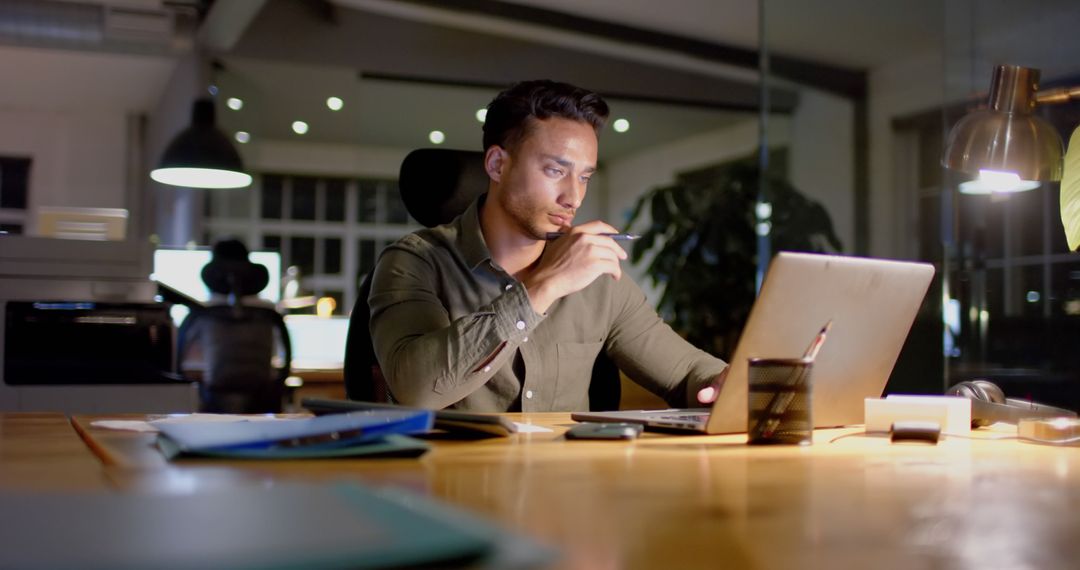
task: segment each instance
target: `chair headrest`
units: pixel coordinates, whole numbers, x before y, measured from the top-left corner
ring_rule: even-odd
[[[399,186],[404,205],[413,218],[428,228],[449,222],[465,211],[475,198],[487,190],[489,180],[483,166],[483,152],[428,148],[415,150],[409,153],[403,161],[399,172]]]
[[[248,249],[241,241],[234,239],[225,239],[214,243],[211,260],[201,270],[201,278],[210,290],[219,294],[243,296],[255,294],[265,288],[269,281],[269,273],[265,266],[251,262],[248,258]]]

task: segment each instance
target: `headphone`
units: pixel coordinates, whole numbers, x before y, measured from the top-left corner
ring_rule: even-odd
[[[978,379],[959,383],[946,390],[946,395],[965,397],[972,401],[972,428],[987,426],[997,422],[1016,424],[1022,419],[1034,418],[1077,417],[1076,413],[1072,411],[1021,399],[1006,398],[1001,388],[987,380]]]

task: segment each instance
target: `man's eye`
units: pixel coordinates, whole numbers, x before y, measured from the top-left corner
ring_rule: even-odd
[[[563,172],[562,170],[556,168],[550,167],[546,167],[545,170],[549,175],[556,176],[562,176]]]
[[[582,176],[581,179],[582,183],[587,184],[591,181],[591,177],[587,176]]]

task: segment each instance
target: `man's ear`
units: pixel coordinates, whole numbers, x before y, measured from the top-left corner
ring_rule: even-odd
[[[501,178],[509,160],[509,154],[501,147],[497,145],[493,145],[487,149],[484,159],[484,164],[485,170],[492,181],[497,183],[501,182]]]

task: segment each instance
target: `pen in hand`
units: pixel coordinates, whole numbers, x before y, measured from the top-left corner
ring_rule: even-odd
[[[640,238],[640,235],[627,233],[600,233],[599,235],[611,238],[616,241],[632,241]],[[554,240],[567,235],[565,232],[547,232],[545,238],[547,240]]]

